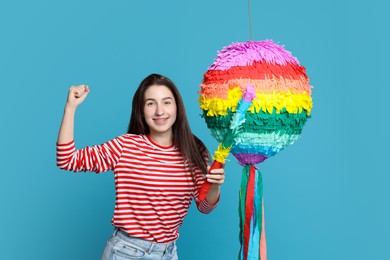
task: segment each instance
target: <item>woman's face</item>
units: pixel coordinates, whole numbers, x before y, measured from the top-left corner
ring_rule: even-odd
[[[152,85],[145,91],[144,96],[144,106],[143,110],[144,114],[144,118],[146,122],[150,129],[150,136],[165,136],[172,139],[172,127],[176,120],[177,108],[175,100],[173,94],[169,89],[169,88],[163,85]]]

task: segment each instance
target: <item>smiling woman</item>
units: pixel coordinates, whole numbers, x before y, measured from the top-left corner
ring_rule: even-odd
[[[178,231],[188,210],[193,198],[199,211],[206,214],[212,211],[218,205],[220,186],[224,181],[224,169],[216,169],[208,173],[208,164],[209,153],[204,144],[191,132],[180,93],[174,83],[167,78],[157,74],[151,74],[143,80],[134,95],[128,133],[119,136],[103,144],[76,150],[73,138],[74,116],[77,106],[81,104],[89,93],[89,87],[85,85],[71,86],[57,142],[57,165],[62,169],[74,171],[93,171],[98,173],[110,170],[114,171],[116,198],[114,214],[112,221],[115,230],[106,245],[102,259],[142,259],[146,260],[159,259],[178,259],[175,242],[179,235]],[[211,187],[205,199],[199,198],[199,189],[205,181],[211,182]]]
[[[172,145],[172,127],[176,120],[176,105],[175,100],[171,91],[165,86],[152,85],[145,91],[144,114],[144,118],[147,125],[149,126],[151,139],[162,145]]]

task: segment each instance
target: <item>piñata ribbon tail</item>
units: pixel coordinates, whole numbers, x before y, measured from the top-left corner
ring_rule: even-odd
[[[242,176],[240,192],[240,226],[241,230],[240,241],[241,243],[240,260],[266,260],[265,236],[264,229],[263,206],[263,202],[262,193],[263,195],[262,178],[261,173],[252,165],[248,165],[244,167]]]
[[[254,165],[251,165],[249,171],[249,176],[248,180],[246,193],[245,208],[245,214],[244,235],[244,260],[250,259],[252,258],[248,258],[249,254],[248,255],[251,242],[251,239],[253,231],[251,228],[253,220],[255,210],[254,206],[254,202],[255,178],[255,170],[253,166]]]
[[[245,216],[245,210],[246,204],[245,204],[247,192],[247,186],[249,174],[249,165],[245,165],[243,169],[242,174],[240,190],[239,195],[240,199],[239,200],[239,206],[240,226],[240,241],[241,245],[239,259],[242,260],[244,259],[244,239],[245,241],[244,236]]]

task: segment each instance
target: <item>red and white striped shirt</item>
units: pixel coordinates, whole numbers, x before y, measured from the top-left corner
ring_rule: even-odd
[[[112,220],[113,225],[125,231],[132,236],[160,243],[172,242],[178,238],[178,229],[183,222],[193,197],[199,210],[206,214],[212,211],[218,203],[211,205],[205,200],[199,201],[198,192],[205,179],[201,171],[197,168],[193,168],[194,174],[192,174],[189,165],[174,146],[166,147],[160,146],[144,135],[125,134],[103,144],[76,150],[74,141],[64,144],[57,144],[57,164],[59,168],[72,171],[93,171],[97,173],[110,170],[114,171],[116,194],[116,200],[114,214]]]

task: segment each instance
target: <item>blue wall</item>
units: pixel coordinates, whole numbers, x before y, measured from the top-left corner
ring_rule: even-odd
[[[218,143],[211,138],[200,113],[196,97],[203,74],[216,56],[218,50],[233,42],[250,40],[246,1],[178,1],[133,1],[129,0],[101,1],[72,0],[64,1],[37,1],[0,2],[0,114],[1,118],[0,175],[0,259],[99,259],[107,238],[113,230],[110,221],[114,204],[114,184],[111,172],[100,174],[63,172],[55,167],[55,143],[68,88],[73,84],[88,84],[92,90],[87,100],[77,111],[76,134],[77,147],[101,143],[125,132],[130,114],[131,97],[140,80],[151,72],[166,74],[177,83],[183,95],[193,131],[204,141],[212,152]],[[300,139],[292,146],[259,166],[264,175],[264,191],[268,252],[270,260],[389,259],[390,229],[388,149],[390,144],[388,107],[390,91],[385,76],[389,58],[389,6],[385,0],[371,1],[337,1],[281,0],[277,1],[251,1],[254,40],[272,39],[293,53],[307,69],[313,88],[314,109]],[[209,216],[200,215],[193,206],[180,230],[179,255],[181,260],[235,260],[238,252],[238,193],[241,169],[232,155],[226,167],[226,178],[219,207]]]

